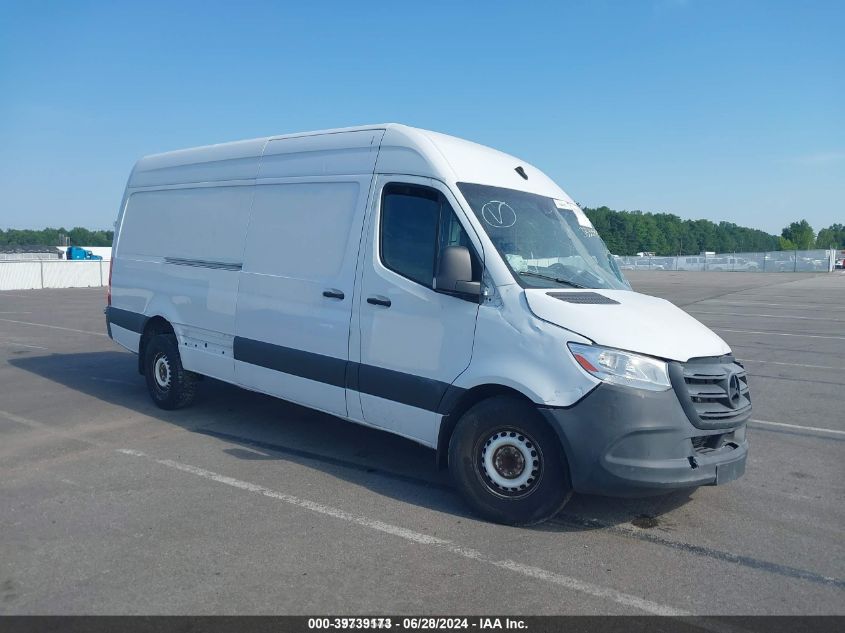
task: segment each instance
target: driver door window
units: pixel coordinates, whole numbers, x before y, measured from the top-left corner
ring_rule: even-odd
[[[470,250],[473,268],[473,282],[481,279],[481,266],[468,236],[449,203],[441,193],[428,187],[400,184],[390,184],[384,188],[382,207],[380,235],[380,248],[381,260],[385,267],[421,285],[432,288],[440,251],[447,246],[465,246]]]

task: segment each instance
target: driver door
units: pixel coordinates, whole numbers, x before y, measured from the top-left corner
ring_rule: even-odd
[[[473,277],[481,278],[482,262],[480,245],[474,233],[465,229],[469,224],[447,187],[435,180],[406,176],[382,176],[377,180],[373,211],[370,215],[358,299],[360,343],[360,361],[355,379],[363,421],[435,447],[442,414],[438,412],[441,400],[449,386],[470,364],[479,302],[435,291],[433,280],[440,250],[449,245],[468,246],[473,257]]]

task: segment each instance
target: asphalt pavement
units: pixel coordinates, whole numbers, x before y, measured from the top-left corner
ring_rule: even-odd
[[[576,496],[556,520],[531,529],[496,526],[473,517],[434,463],[433,453],[406,440],[212,380],[202,381],[199,401],[189,409],[166,413],[152,405],[134,358],[105,335],[104,288],[0,292],[0,614],[398,614],[845,614],[845,281],[845,275],[635,272],[628,274],[636,290],[671,300],[723,336],[749,371],[754,407],[747,475],[729,485],[636,500]]]

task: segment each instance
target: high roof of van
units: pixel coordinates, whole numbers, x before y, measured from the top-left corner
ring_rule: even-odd
[[[452,136],[395,123],[387,123],[281,135],[193,148],[147,156],[137,162],[129,179],[128,188],[154,187],[192,183],[252,180],[256,178],[274,178],[381,173],[386,174],[406,174],[434,178],[448,183],[468,182],[505,187],[568,200],[568,196],[542,172],[527,162],[489,147]]]

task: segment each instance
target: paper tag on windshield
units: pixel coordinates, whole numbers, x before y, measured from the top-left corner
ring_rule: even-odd
[[[575,203],[562,200],[554,199],[555,206],[559,209],[572,211],[576,217],[579,225],[585,228],[594,229],[594,228],[590,221],[584,213]]]

